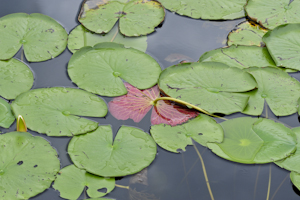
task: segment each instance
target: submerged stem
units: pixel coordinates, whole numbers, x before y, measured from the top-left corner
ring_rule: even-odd
[[[201,162],[203,172],[207,186],[211,199],[211,200],[215,200],[214,199],[211,189],[207,175],[206,170],[204,163],[204,162],[200,153],[194,143],[193,141],[193,145],[198,155]]]
[[[115,184],[115,186],[121,188],[130,190],[128,189],[130,189],[129,186],[126,186]]]
[[[119,27],[117,27],[117,31],[116,32],[112,38],[110,42],[113,42],[117,35],[119,31]]]
[[[160,97],[156,99],[153,102],[154,106],[157,102],[157,101],[162,100],[166,100],[173,101],[180,104],[187,106],[199,111],[204,113],[213,117],[216,117],[224,120],[228,120],[227,119],[216,115],[212,114],[205,110],[201,108],[189,103],[175,98],[169,97]]]
[[[267,196],[266,200],[269,200],[270,193],[271,181],[271,163],[270,165],[269,174],[269,178],[268,189]]]

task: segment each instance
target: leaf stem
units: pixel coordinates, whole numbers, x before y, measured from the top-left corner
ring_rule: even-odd
[[[219,118],[224,120],[228,120],[228,119],[212,114],[205,110],[201,108],[189,103],[175,98],[169,97],[160,97],[156,99],[153,102],[154,106],[157,102],[157,101],[162,100],[166,100],[173,101],[180,104],[187,106],[204,113],[210,116]]]
[[[117,30],[112,38],[110,42],[113,42],[117,35],[119,31],[119,27],[117,25]]]
[[[115,186],[121,188],[130,190],[128,189],[130,189],[129,186],[126,186],[115,184]]]
[[[195,144],[194,143],[193,141],[193,145],[200,159],[202,167],[203,172],[207,186],[211,199],[211,200],[215,200],[214,199],[211,189],[207,175],[206,169],[204,163],[203,159]]]
[[[270,193],[271,181],[271,165],[270,163],[269,174],[269,180],[268,187],[267,196],[266,200],[269,200]]]

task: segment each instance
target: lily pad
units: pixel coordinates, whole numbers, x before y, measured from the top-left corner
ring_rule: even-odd
[[[263,38],[263,40],[266,44],[269,51],[277,66],[280,66],[293,69],[300,70],[299,61],[300,57],[299,53],[300,49],[300,36],[299,38],[300,30],[300,24],[289,24],[287,25],[283,25],[276,28],[272,31],[269,31]]]
[[[292,171],[290,174],[290,178],[294,186],[296,186],[299,191],[300,189],[300,173],[299,173]]]
[[[59,191],[62,198],[67,199],[78,199],[82,192],[87,186],[87,192],[88,196],[94,198],[101,197],[105,195],[113,190],[115,186],[115,178],[105,178],[93,175],[89,173],[84,170],[80,169],[73,165],[70,165],[62,169],[61,169],[54,183],[53,188]],[[105,193],[97,190],[103,189],[104,188],[108,189]]]
[[[221,143],[223,140],[223,130],[221,126],[217,124],[215,120],[204,114],[200,114],[199,116],[191,120],[184,124],[173,127],[168,125],[161,124],[152,126],[150,131],[153,138],[158,145],[167,150],[175,153],[179,153],[177,149],[182,149],[184,152],[187,145],[192,145],[192,139],[204,146],[207,146],[207,143],[212,142]]]
[[[126,126],[122,126],[119,130],[114,140],[112,131],[111,126],[108,125],[104,126],[99,126],[96,131],[84,135],[72,137],[68,147],[68,152],[72,160],[76,166],[93,174],[105,177],[113,177],[129,175],[140,171],[151,164],[155,157],[157,152],[156,145],[151,136],[139,129]]]
[[[106,33],[110,31],[118,20],[120,19],[119,23],[120,31],[123,35],[129,36],[133,36],[146,35],[153,32],[155,27],[157,26],[164,20],[165,14],[164,8],[162,6],[159,2],[152,0],[134,0],[128,2],[124,0],[110,0],[106,1],[98,0],[86,0],[83,5],[80,13],[78,19],[83,26],[92,31],[98,33]]]
[[[259,67],[276,66],[266,47],[250,46],[236,46],[234,45],[229,47],[223,48],[221,48],[207,52],[202,55],[199,60],[201,62],[220,62],[226,64],[231,67],[236,67],[242,69],[252,67]]]
[[[127,88],[128,92],[127,94],[116,98],[109,102],[109,110],[112,115],[119,120],[133,119],[134,122],[140,122],[144,117],[151,109],[153,106],[151,117],[151,124],[168,124],[173,126],[184,122],[191,118],[198,116],[198,112],[178,105],[170,102],[161,100],[154,105],[153,102],[156,99],[160,97],[160,92],[157,86],[144,90],[140,90],[134,87],[127,83],[125,83],[125,87]]]
[[[237,118],[220,123],[224,130],[224,138],[223,143],[218,144],[216,143],[208,143],[208,147],[216,154],[226,159],[236,162],[249,164],[258,163],[264,163],[273,162],[285,158],[295,152],[296,148],[296,134],[288,128],[281,124],[268,119],[261,119],[246,117]]]
[[[60,24],[50,17],[39,13],[34,13],[29,15],[25,13],[13,13],[0,18],[0,43],[1,47],[0,52],[0,60],[6,60],[12,58],[18,51],[21,47],[23,45],[25,55],[27,60],[31,62],[38,62],[48,60],[53,58],[57,56],[63,52],[66,47],[67,43],[67,38],[68,34],[65,30]]]
[[[1,96],[7,99],[14,99],[20,94],[29,90],[30,90],[33,85],[34,79],[32,71],[31,71],[27,65],[20,61],[16,59],[11,59],[7,61],[0,61],[0,78],[1,82],[0,87],[0,96]]]
[[[300,23],[299,11],[300,7],[300,2],[297,0],[275,0],[277,1],[269,0],[248,0],[248,2],[246,6],[245,5],[245,9],[248,15],[252,20],[256,21],[266,28],[271,29],[273,29],[278,26],[283,24],[290,23]]]
[[[265,46],[265,44],[262,40],[263,35],[268,31],[259,25],[252,22],[246,21],[240,24],[233,30],[229,33],[227,42],[228,46],[235,45],[246,45],[250,46],[252,45],[261,47]]]
[[[211,113],[220,113],[229,114],[243,111],[247,104],[249,96],[241,92],[245,92],[256,88],[256,83],[253,77],[245,71],[234,67],[230,67],[224,64],[215,62],[203,62],[201,63],[187,63],[169,67],[162,72],[159,79],[159,88],[168,96],[185,101],[201,108]]]
[[[127,48],[90,48],[86,47],[75,53],[69,62],[68,67],[68,73],[72,81],[81,88],[93,93],[105,96],[120,96],[126,94],[127,92],[122,79],[139,89],[146,89],[154,86],[157,82],[161,69],[158,63],[150,56],[138,50],[130,48],[126,49]]]
[[[202,18],[200,19],[218,20],[235,19],[245,17],[244,7],[248,0],[183,0],[185,1],[179,0],[159,0],[165,8],[180,15],[182,15],[197,19]]]
[[[77,27],[73,29],[69,35],[68,40],[68,49],[73,53],[74,53],[81,48],[85,46],[93,46],[98,43],[105,42],[113,42],[125,45],[125,47],[132,47],[139,50],[143,52],[145,52],[147,48],[147,36],[136,37],[134,38],[125,36],[120,33],[117,25],[115,25],[109,33],[105,34],[100,34],[94,33],[88,30],[81,25],[78,25]]]
[[[286,158],[282,160],[277,161],[274,163],[283,168],[287,170],[292,171],[299,173],[300,173],[300,164],[299,166],[300,160],[300,142],[299,144],[300,138],[300,127],[298,127],[291,130],[296,134],[298,143],[297,144],[297,149],[294,154],[293,154]]]
[[[5,99],[0,98],[0,126],[5,128],[9,128],[11,125],[15,120],[15,119],[11,111],[11,108],[9,103],[4,100]]]
[[[81,134],[95,130],[98,126],[98,123],[84,118],[78,117],[77,115],[81,116],[98,117],[104,117],[107,113],[107,107],[104,101],[97,96],[85,91],[71,88],[54,87],[52,88],[46,88],[36,89],[19,95],[11,105],[15,117],[22,115],[26,122],[28,128],[34,131],[47,134],[49,136],[71,136]]]
[[[299,81],[294,78],[290,77],[287,73],[279,69],[273,68],[250,68],[245,71],[250,73],[255,79],[258,85],[258,89],[247,93],[250,96],[248,104],[243,113],[251,115],[261,115],[263,111],[264,103],[266,101],[273,113],[277,116],[285,116],[290,115],[297,112],[298,102],[299,97],[300,99],[300,85]]]
[[[42,192],[50,186],[60,168],[60,163],[56,152],[46,140],[41,137],[35,137],[28,133],[24,132],[12,132],[0,135],[0,150],[1,154],[0,161],[0,193],[1,199],[7,199],[11,200],[20,199],[27,199],[36,195]]]

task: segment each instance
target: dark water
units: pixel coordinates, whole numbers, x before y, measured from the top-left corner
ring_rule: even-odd
[[[117,188],[105,197],[121,200],[152,200],[156,199],[165,200],[209,200],[210,196],[206,185],[200,161],[193,147],[187,147],[187,151],[180,154],[170,153],[158,147],[158,153],[156,159],[147,169],[147,180],[143,180],[147,185],[131,182],[132,176],[127,176],[115,182],[120,185],[130,186],[130,190]],[[291,200],[300,198],[294,190],[289,178],[289,172],[279,168],[275,164],[255,165],[244,165],[226,161],[218,157],[204,147],[196,145],[203,157],[214,198],[218,200],[258,200],[267,198],[269,174],[271,168],[271,186],[269,199],[278,200],[286,199]],[[245,19],[232,21],[214,22],[191,19],[167,12],[166,18],[162,27],[148,37],[148,47],[147,52],[159,62],[163,69],[184,60],[195,61],[205,52],[225,45],[227,35],[233,27]],[[77,16],[82,0],[1,0],[0,17],[14,12],[37,13],[48,15],[61,23],[68,32],[78,25]],[[70,52],[66,49],[60,56],[49,61],[29,64],[35,74],[34,88],[39,88],[57,86],[76,87],[69,78],[66,71],[67,63],[71,56]],[[121,125],[126,125],[138,127],[149,133],[150,126],[150,111],[140,123],[135,123],[131,120],[119,121],[109,114],[104,118],[92,118],[100,124],[111,124],[115,134]],[[58,150],[62,168],[71,163],[66,150],[70,138],[49,137],[30,131],[30,133],[44,137]],[[38,200],[56,200],[61,199],[58,192],[51,188],[31,199]],[[282,117],[278,119],[291,127],[299,127],[298,116],[295,114],[288,117]],[[16,130],[15,124],[9,129],[0,129],[3,133]],[[235,114],[227,117],[231,118],[243,116],[242,114]],[[293,73],[293,77],[300,79],[299,73]],[[277,119],[269,109],[269,117]],[[84,199],[86,195],[82,194],[79,199]],[[20,58],[20,51],[15,57]],[[108,102],[111,98],[103,98]]]

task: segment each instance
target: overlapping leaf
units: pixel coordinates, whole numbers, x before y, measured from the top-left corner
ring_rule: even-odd
[[[197,19],[201,18],[202,19],[216,20],[227,19],[233,19],[240,18],[245,16],[244,5],[248,2],[245,0],[183,0],[185,1],[179,0],[160,0],[164,7],[169,10],[178,13],[178,14],[188,16]]]
[[[128,93],[123,96],[114,98],[113,100],[109,102],[109,110],[112,115],[119,120],[123,120],[132,119],[136,122],[140,122],[153,106],[151,117],[151,124],[168,124],[173,126],[184,122],[193,117],[197,117],[198,112],[179,106],[168,101],[158,101],[154,106],[153,101],[160,97],[160,92],[157,86],[144,90],[140,90],[134,87],[127,83],[125,83]]]
[[[7,199],[11,200],[20,199],[27,199],[36,195],[42,192],[50,186],[60,168],[60,163],[57,157],[57,153],[43,137],[34,137],[30,134],[25,132],[11,132],[1,135],[0,136],[0,150],[1,154],[0,161],[0,193],[1,199]]]
[[[106,42],[113,42],[125,45],[125,47],[132,47],[141,51],[145,52],[147,48],[147,36],[136,37],[134,38],[125,36],[120,33],[117,25],[115,25],[109,33],[105,34],[98,34],[91,32],[85,28],[81,25],[78,25],[77,27],[73,29],[69,35],[68,40],[68,49],[73,53],[74,53],[81,48],[85,46],[93,46],[97,44],[97,43]]]
[[[60,170],[59,175],[56,179],[53,185],[53,188],[59,191],[62,198],[67,199],[78,199],[82,192],[87,186],[87,192],[88,196],[94,198],[101,197],[105,195],[113,190],[115,186],[115,178],[105,178],[93,175],[89,173],[84,170],[80,169],[73,165],[70,165]],[[108,189],[105,193],[97,191],[104,188]]]
[[[237,118],[220,123],[224,130],[224,138],[223,142],[219,144],[215,143],[208,143],[208,147],[217,155],[226,159],[236,162],[249,164],[254,163],[264,163],[273,162],[285,158],[293,153],[296,149],[296,137],[295,133],[283,125],[268,119],[258,119],[247,117]]]
[[[123,176],[136,173],[149,166],[156,156],[156,145],[151,136],[139,129],[131,127],[122,126],[119,130],[113,142],[113,135],[111,127],[108,125],[106,126],[99,126],[96,131],[83,135],[73,137],[68,146],[68,152],[72,160],[76,166],[93,174],[105,177],[112,177]]]
[[[153,32],[155,27],[159,25],[164,19],[165,15],[164,9],[160,3],[156,1],[150,0],[134,0],[130,1],[124,0],[86,0],[83,5],[80,13],[78,18],[81,23],[88,29],[94,32],[99,33],[106,33],[110,31],[118,20],[120,19],[119,23],[120,31],[123,34],[127,36],[133,36],[146,35]]]
[[[20,61],[16,59],[11,59],[7,61],[0,61],[0,78],[1,82],[0,87],[0,96],[1,96],[7,99],[14,99],[20,94],[29,90],[30,90],[33,85],[34,79],[32,71],[29,69],[27,65]]]
[[[159,79],[159,87],[165,94],[174,98],[182,100],[197,106],[211,113],[220,113],[229,114],[243,111],[247,104],[249,96],[240,92],[244,92],[255,89],[257,85],[253,77],[249,74],[240,69],[234,67],[230,67],[224,64],[215,62],[203,62],[201,63],[187,63],[169,67],[162,72]]]
[[[265,100],[274,114],[278,116],[283,116],[290,115],[297,112],[298,102],[299,97],[300,99],[300,85],[299,81],[291,77],[285,72],[279,69],[273,68],[250,68],[246,70],[253,75],[258,85],[258,89],[251,91],[246,94],[250,95],[248,104],[243,113],[257,116],[262,114]]]
[[[0,98],[0,126],[5,128],[9,128],[11,125],[15,120],[15,119],[11,111],[11,108],[9,103],[4,100],[5,99]]]
[[[78,116],[103,117],[107,114],[107,107],[104,101],[97,96],[82,90],[70,88],[55,87],[53,88],[46,88],[36,89],[19,95],[11,105],[11,106],[16,118],[19,114],[23,116],[29,129],[52,136],[71,136],[93,131],[98,127],[98,123]]]
[[[57,22],[53,19],[48,16],[38,13],[34,13],[29,15],[24,13],[15,13],[4,16],[0,20],[0,43],[1,47],[0,52],[0,60],[6,60],[12,58],[18,51],[21,47],[23,45],[25,55],[27,60],[31,62],[38,62],[48,60],[57,56],[63,52],[66,47],[67,43],[67,33],[63,27]]]

